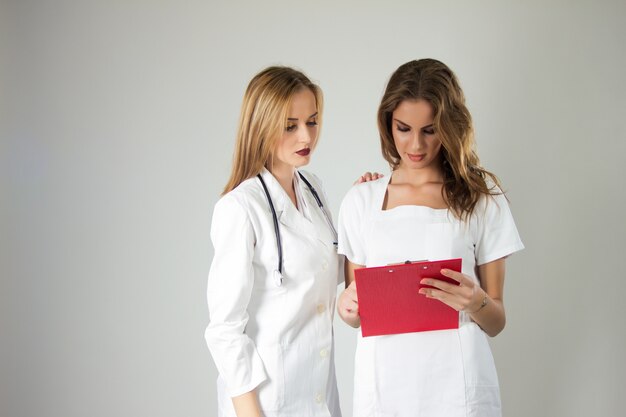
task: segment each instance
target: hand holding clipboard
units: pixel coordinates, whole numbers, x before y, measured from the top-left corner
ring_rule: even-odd
[[[440,270],[445,269],[460,272],[462,264],[461,258],[428,262],[419,262],[369,268],[355,269],[355,279],[358,297],[358,308],[361,321],[362,336],[371,336],[458,328],[458,311],[440,300],[419,294],[429,292],[435,288],[420,282],[425,278],[432,278],[440,280],[450,285],[458,285],[459,281],[443,275]]]

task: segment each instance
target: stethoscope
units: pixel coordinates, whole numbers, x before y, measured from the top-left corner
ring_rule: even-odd
[[[275,234],[276,238],[278,254],[279,258],[278,262],[278,266],[273,273],[276,286],[281,286],[283,281],[283,276],[282,272],[283,264],[283,256],[282,243],[278,220],[274,205],[265,182],[260,174],[257,174],[266,195],[272,214]],[[314,197],[328,224],[333,234],[333,244],[336,248],[338,244],[338,237],[337,232],[330,218],[323,205],[322,201],[314,188],[308,180],[304,176],[302,173],[298,172],[299,177],[302,179]]]

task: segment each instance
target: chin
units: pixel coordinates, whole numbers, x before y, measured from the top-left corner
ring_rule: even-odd
[[[424,168],[430,164],[423,162],[425,161],[416,162],[409,160],[407,161],[403,161],[404,166],[409,169],[419,169]]]
[[[307,157],[306,160],[300,160],[295,163],[294,164],[295,167],[298,168],[308,165],[310,161],[310,158]]]

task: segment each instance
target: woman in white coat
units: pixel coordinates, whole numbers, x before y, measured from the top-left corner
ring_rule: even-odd
[[[499,187],[497,178],[481,166],[475,152],[471,116],[465,105],[464,95],[453,72],[443,63],[429,58],[404,64],[391,76],[379,108],[378,121],[383,155],[394,170],[389,178],[358,185],[352,188],[342,203],[339,218],[339,252],[346,255],[346,289],[339,298],[338,309],[343,320],[355,327],[359,327],[358,290],[354,281],[354,269],[365,266],[379,266],[411,260],[462,258],[462,273],[443,270],[444,275],[459,282],[459,286],[426,277],[420,283],[431,286],[415,292],[415,297],[429,296],[459,311],[459,329],[358,338],[355,362],[354,417],[388,416],[403,417],[500,417],[501,413],[498,379],[486,336],[496,336],[505,326],[503,291],[505,271],[505,257],[523,248],[506,199]]]
[[[284,67],[270,67],[255,76],[248,86],[243,102],[231,175],[222,197],[215,205],[211,229],[211,237],[215,251],[208,278],[208,301],[210,322],[206,330],[206,340],[218,370],[218,416],[298,416],[341,416],[334,369],[332,321],[338,282],[343,282],[340,261],[336,249],[336,234],[319,180],[313,174],[296,169],[307,164],[315,147],[322,118],[322,91],[299,71]]]

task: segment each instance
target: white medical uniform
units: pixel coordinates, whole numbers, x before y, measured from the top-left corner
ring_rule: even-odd
[[[464,313],[459,313],[459,329],[369,337],[363,338],[359,332],[355,362],[354,391],[354,417],[469,417],[501,417],[501,408],[497,375],[486,334]],[[523,248],[505,196],[482,197],[468,223],[464,223],[455,218],[449,210],[407,205],[387,210],[381,210],[391,176],[354,186],[344,198],[339,214],[339,251],[353,263],[372,267],[412,260],[462,258],[462,272],[477,282],[476,267],[511,254]]]
[[[278,287],[274,274],[279,260],[274,225],[268,201],[258,178],[254,177],[245,181],[218,201],[214,209],[211,230],[211,236],[215,251],[208,279],[208,301],[210,321],[205,333],[207,344],[218,369],[218,416],[235,416],[231,398],[257,388],[261,409],[266,417],[341,416],[334,369],[332,324],[337,286],[343,279],[331,229],[308,187],[295,174],[294,184],[300,211],[293,204],[284,190],[270,172],[265,169],[261,174],[269,190],[278,218],[283,251],[283,283]],[[319,179],[306,171],[302,173],[313,186],[326,206],[326,202]]]

